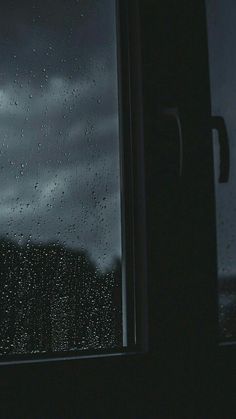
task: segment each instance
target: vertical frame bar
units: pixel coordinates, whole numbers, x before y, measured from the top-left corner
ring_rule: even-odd
[[[123,229],[122,246],[124,251],[123,260],[123,285],[126,289],[123,295],[123,312],[126,317],[124,325],[124,345],[130,349],[141,350],[146,350],[148,338],[147,321],[147,274],[146,235],[145,192],[145,176],[143,122],[142,66],[139,18],[139,3],[132,0],[117,0],[118,36],[118,61],[119,65],[118,72],[119,81],[120,113],[121,175],[122,231]]]

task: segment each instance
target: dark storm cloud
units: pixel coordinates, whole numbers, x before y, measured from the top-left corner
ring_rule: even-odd
[[[90,1],[58,1],[48,2],[44,1],[37,4],[27,1],[15,3],[5,9],[1,9],[0,24],[1,54],[1,71],[5,79],[9,77],[11,81],[16,73],[24,77],[29,77],[33,72],[32,82],[37,84],[44,81],[43,69],[46,69],[48,76],[57,75],[63,75],[67,77],[73,77],[88,78],[95,66],[99,72],[99,62],[105,64],[108,68],[112,66],[114,71],[114,44],[115,40],[114,21],[114,3],[107,0],[102,2]]]
[[[105,266],[121,252],[120,226],[119,148],[118,139],[116,53],[115,43],[114,12],[112,2],[81,1],[42,2],[33,4],[25,1],[18,4],[12,3],[0,15],[0,53],[1,57],[0,72],[0,173],[2,181],[0,200],[0,233],[15,239],[22,243],[29,239],[42,242],[57,241],[71,247],[83,247],[87,249],[100,266]]]

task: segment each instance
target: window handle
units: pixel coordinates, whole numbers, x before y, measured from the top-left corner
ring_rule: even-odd
[[[163,115],[165,118],[169,118],[174,120],[175,121],[178,132],[178,145],[179,153],[178,170],[178,174],[180,178],[182,176],[183,168],[183,140],[182,127],[178,109],[179,108],[164,108],[163,111]]]
[[[212,116],[211,119],[211,129],[213,129],[217,130],[218,134],[218,138],[220,150],[220,168],[219,183],[226,183],[229,181],[230,167],[230,153],[229,140],[226,125],[223,117],[219,116]]]

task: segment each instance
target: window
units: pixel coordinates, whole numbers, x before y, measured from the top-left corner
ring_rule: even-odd
[[[95,34],[99,43],[103,30],[108,33],[108,11],[112,6],[117,22],[117,54],[110,50],[114,57],[118,56],[114,71],[116,83],[114,105],[118,111],[116,147],[118,206],[117,228],[120,232],[119,244],[122,270],[116,300],[118,330],[124,335],[116,334],[116,346],[107,346],[107,335],[103,348],[93,335],[90,348],[76,348],[68,351],[68,335],[57,340],[63,346],[50,353],[3,355],[2,360],[60,358],[60,362],[21,363],[16,366],[1,366],[1,399],[0,410],[3,417],[89,417],[127,417],[131,418],[182,417],[226,417],[227,397],[225,387],[230,388],[230,361],[224,371],[226,351],[233,347],[217,346],[217,313],[215,215],[212,142],[209,124],[210,104],[207,43],[205,15],[205,0],[195,2],[119,0],[117,13],[110,1],[102,15],[102,29]],[[89,20],[85,8],[100,10],[105,2],[79,0],[79,2],[63,2],[63,23],[68,22],[70,9],[75,20],[78,16],[79,27]],[[148,314],[145,292],[145,250],[148,254]],[[96,103],[97,99],[91,98],[91,109],[101,110],[104,104],[104,90],[101,94],[101,103]],[[146,193],[144,200],[143,187],[143,145],[145,149],[146,163],[145,167]],[[147,336],[147,313],[149,333],[148,351],[138,351]],[[93,25],[85,31],[82,44],[83,48],[94,29]],[[69,324],[66,310],[57,313],[62,324]],[[54,21],[60,15],[54,6],[46,5]],[[16,248],[23,247],[25,242],[19,237],[10,240]],[[147,204],[147,225],[148,241],[145,241],[144,208]],[[163,119],[163,110],[171,109],[168,127]],[[53,259],[45,258],[45,268],[54,270]],[[137,4],[140,8],[141,36],[137,27]],[[22,182],[27,175],[24,167],[17,183]],[[28,15],[22,3],[18,15]],[[142,54],[141,67],[138,52],[140,45]],[[98,139],[94,134],[90,150]],[[67,301],[63,294],[62,303],[66,307]],[[36,50],[28,55],[34,60]],[[11,105],[13,109],[18,109],[20,103]],[[9,14],[14,17],[15,4]],[[142,97],[140,87],[140,77],[143,84]],[[144,132],[144,146],[141,138],[142,128]],[[39,157],[44,143],[40,141]],[[41,181],[34,192],[40,192]],[[54,34],[57,27],[50,24]],[[68,61],[59,65],[69,66]],[[64,251],[63,256],[64,267],[66,259]],[[41,9],[37,16],[43,16]],[[218,358],[220,349],[223,356]],[[106,356],[93,356],[99,353]],[[114,353],[120,356],[107,356]],[[14,408],[17,414],[11,414]],[[5,411],[3,404],[8,405]]]
[[[122,129],[128,118],[121,119],[120,108],[128,99],[121,95],[120,71],[115,1],[80,1],[66,2],[59,0],[56,4],[46,2],[34,3],[27,1],[18,5],[11,3],[6,4],[1,15],[0,44],[1,63],[0,68],[1,199],[0,206],[0,308],[0,361],[22,359],[71,355],[86,353],[123,351],[131,341],[135,344],[135,301],[131,270],[129,286],[127,280],[127,260],[132,250],[129,238],[132,233],[132,226],[126,233],[126,226],[131,225],[132,209],[128,215],[126,209],[132,206],[132,196],[128,205],[124,196],[132,187],[127,182],[124,190],[123,166]],[[127,156],[129,145],[125,145]],[[127,305],[127,294],[130,298]]]
[[[222,151],[218,146],[218,142],[214,141],[216,181],[217,235],[218,261],[218,280],[219,302],[219,315],[220,337],[221,342],[234,341],[236,336],[235,299],[236,296],[235,291],[235,189],[234,138],[235,134],[234,101],[234,96],[235,78],[234,74],[235,64],[235,52],[234,48],[235,30],[234,25],[235,7],[234,3],[230,2],[230,7],[226,8],[219,2],[207,1],[208,34],[210,74],[211,84],[212,114],[221,116],[228,139],[230,151],[230,176],[226,183],[218,183],[220,164],[222,167]],[[220,131],[219,135],[223,136]]]

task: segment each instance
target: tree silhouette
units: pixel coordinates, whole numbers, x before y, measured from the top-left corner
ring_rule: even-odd
[[[98,270],[85,251],[77,251],[53,244],[41,245],[30,243],[20,246],[10,240],[0,239],[0,355],[47,353],[93,349],[114,348],[122,346],[122,335],[121,264],[119,260],[115,261],[112,269],[104,273]]]

